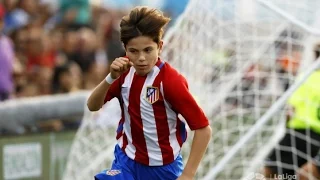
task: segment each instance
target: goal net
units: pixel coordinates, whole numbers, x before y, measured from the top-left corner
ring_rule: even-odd
[[[289,95],[300,85],[292,86],[298,74],[304,74],[301,81],[308,77],[305,72],[315,60],[314,49],[319,34],[313,28],[316,24],[315,18],[318,14],[319,1],[295,0],[283,0],[279,2],[275,0],[262,1],[246,0],[190,0],[185,11],[168,31],[165,36],[164,47],[161,58],[171,64],[187,78],[190,90],[203,109],[210,120],[213,131],[213,136],[204,159],[199,167],[197,175],[197,179],[239,179],[247,177],[251,172],[260,172],[263,165],[263,160],[271,149],[276,146],[278,142],[285,132],[286,114],[287,107],[285,102]],[[120,116],[117,101],[114,100],[97,113],[91,113],[86,110],[83,118],[83,122],[77,133],[68,161],[67,167],[64,175],[64,180],[75,179],[90,179],[98,172],[109,167],[113,159],[113,151],[115,143],[115,131],[117,122]],[[182,153],[186,161],[191,145],[192,135],[189,135],[188,141],[184,144]],[[310,159],[307,154],[297,152],[299,156]],[[273,163],[282,165],[280,160]],[[297,165],[293,165],[292,169],[298,169]]]

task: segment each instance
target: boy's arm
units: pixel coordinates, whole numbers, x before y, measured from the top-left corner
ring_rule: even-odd
[[[195,176],[197,169],[204,154],[207,148],[209,141],[210,140],[212,131],[210,126],[203,127],[205,128],[195,130],[194,136],[191,148],[191,151],[186,165],[183,171],[183,174],[178,179],[178,180],[187,179],[193,179],[194,175]]]
[[[134,64],[128,60],[130,59],[123,57],[119,57],[121,58],[116,58],[110,66],[110,74],[94,89],[89,98],[87,101],[87,105],[90,111],[98,111],[104,104],[105,103],[110,100],[114,97],[119,97],[120,95],[121,87],[120,78],[119,78],[123,73],[128,72],[129,68]]]
[[[98,86],[94,89],[87,101],[87,105],[89,110],[92,111],[97,111],[103,106],[106,94],[111,86],[111,84],[107,83],[106,80],[102,80]]]

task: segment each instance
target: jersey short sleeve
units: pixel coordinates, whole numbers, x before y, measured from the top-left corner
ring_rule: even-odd
[[[105,104],[108,100],[109,101],[115,97],[120,98],[121,88],[121,77],[119,78],[112,83],[109,89],[106,93],[105,100],[104,98],[104,102]]]
[[[203,128],[209,125],[209,122],[204,113],[195,100],[189,91],[187,81],[182,75],[173,73],[173,75],[168,75],[170,76],[165,79],[164,86],[164,92],[165,98],[171,105],[173,109],[173,110],[182,115],[185,119],[191,130],[194,130]]]

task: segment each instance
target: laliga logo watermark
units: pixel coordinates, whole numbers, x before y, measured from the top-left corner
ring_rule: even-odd
[[[257,173],[250,173],[241,180],[267,180],[267,179],[263,174]],[[297,179],[297,175],[292,175],[284,174],[280,175],[274,174],[273,177],[273,179],[278,180],[295,180]]]
[[[264,175],[263,175],[259,173],[249,173],[248,175],[243,178],[243,180],[267,180]]]

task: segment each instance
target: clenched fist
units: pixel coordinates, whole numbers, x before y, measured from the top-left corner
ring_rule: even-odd
[[[118,57],[120,58],[116,58],[112,63],[110,67],[110,70],[111,78],[116,79],[119,77],[125,72],[132,66],[133,66],[133,64],[128,58],[124,57]]]

